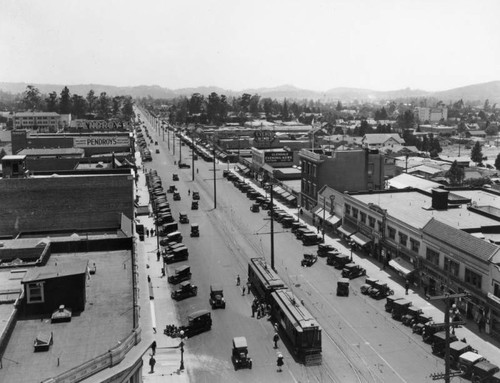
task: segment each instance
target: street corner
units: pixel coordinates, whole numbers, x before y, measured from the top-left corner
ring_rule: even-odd
[[[168,382],[179,383],[189,382],[189,377],[186,369],[181,369],[179,353],[174,349],[162,349],[159,347],[154,357],[155,360],[154,369],[151,371],[150,364],[152,354],[148,353],[144,355],[143,360],[144,365],[142,377],[144,383],[156,383],[168,381]]]

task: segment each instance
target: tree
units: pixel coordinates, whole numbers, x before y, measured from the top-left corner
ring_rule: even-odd
[[[71,112],[71,97],[69,89],[65,86],[61,92],[60,95],[59,108],[59,112],[62,114],[70,114]]]
[[[497,170],[500,170],[500,153],[499,153],[496,158],[494,165]]]
[[[478,164],[482,163],[483,157],[482,153],[481,144],[477,140],[476,142],[471,151],[471,160],[477,164]]]
[[[202,112],[202,110],[204,102],[204,96],[199,93],[194,93],[189,100],[189,114],[198,114]]]
[[[31,85],[28,85],[27,88],[23,94],[23,104],[26,110],[37,111],[41,109],[41,98],[40,91],[35,87]]]
[[[94,113],[96,110],[97,102],[98,98],[99,97],[95,96],[95,92],[91,89],[88,93],[86,97],[87,104],[89,113]]]
[[[77,118],[84,118],[87,110],[87,103],[86,99],[79,95],[75,94],[74,94],[71,99],[72,108],[71,113]]]
[[[497,135],[499,130],[498,129],[497,125],[488,124],[487,128],[485,129],[485,133],[490,136],[495,136]]]
[[[58,110],[58,96],[56,92],[54,91],[48,94],[50,95],[45,99],[46,103],[46,107],[48,112],[57,112]]]
[[[123,105],[121,110],[122,118],[126,121],[128,121],[132,119],[135,115],[133,108],[133,102],[132,98],[130,96],[126,97],[125,97],[123,101]]]
[[[120,115],[121,108],[122,98],[121,96],[114,96],[112,100],[112,115],[114,118],[118,118]]]
[[[101,92],[101,93],[98,99],[97,106],[97,113],[99,118],[102,119],[108,119],[110,114],[110,100],[106,93],[107,92]]]
[[[249,111],[252,115],[254,117],[258,117],[259,115],[259,105],[260,97],[257,93],[250,98],[249,105]]]
[[[455,186],[456,185],[461,185],[463,181],[464,177],[464,169],[458,165],[457,161],[455,160],[448,171],[445,175],[445,176],[449,178],[451,184]]]
[[[336,109],[337,111],[341,111],[343,108],[343,106],[340,100],[339,100],[337,104]]]

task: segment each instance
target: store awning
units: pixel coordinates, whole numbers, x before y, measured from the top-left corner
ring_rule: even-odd
[[[397,272],[401,274],[405,277],[407,276],[414,271],[414,266],[409,262],[399,257],[396,258],[389,261],[389,266],[393,267]]]
[[[291,197],[291,194],[287,192],[286,192],[282,194],[281,193],[281,197],[285,199],[287,199],[290,195]]]
[[[351,236],[351,239],[358,245],[362,247],[366,245],[371,242],[371,239],[364,235],[359,232],[357,232]]]
[[[324,209],[320,207],[321,208],[316,209],[318,210],[313,213],[318,217],[322,219],[323,217],[323,215]]]
[[[341,220],[340,218],[334,215],[331,215],[326,218],[326,219],[330,224],[334,226],[338,224]]]
[[[291,195],[289,195],[286,197],[285,198],[287,201],[292,202],[296,200],[296,197],[295,196],[290,194]]]
[[[348,225],[343,225],[338,228],[338,231],[342,234],[347,237],[349,237],[352,235],[356,232],[356,228],[353,227]]]
[[[279,187],[276,187],[273,189],[274,193],[275,193],[281,196],[285,193],[286,193],[285,190]]]

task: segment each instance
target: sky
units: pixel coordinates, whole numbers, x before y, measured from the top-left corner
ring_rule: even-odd
[[[287,84],[310,90],[323,91],[338,87],[362,88],[382,91],[408,88],[436,91],[485,82],[500,80],[500,0],[169,0],[0,0],[0,82],[19,82],[70,85],[83,84],[98,84],[122,86],[155,85],[172,89],[202,86],[215,86],[236,91],[251,88],[272,87]]]

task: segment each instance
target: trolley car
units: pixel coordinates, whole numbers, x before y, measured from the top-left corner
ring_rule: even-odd
[[[280,289],[271,293],[270,301],[271,309],[271,317],[278,325],[283,335],[284,342],[289,345],[289,349],[306,365],[319,365],[322,361],[321,328],[315,319],[304,306],[302,306],[299,300],[292,292],[285,289]]]
[[[268,304],[270,299],[270,294],[275,291],[281,289],[286,289],[287,287],[275,271],[271,269],[263,258],[251,258],[248,267],[248,280],[254,293],[259,299],[264,299]]]

